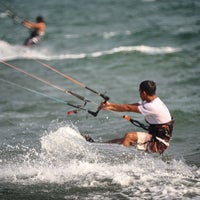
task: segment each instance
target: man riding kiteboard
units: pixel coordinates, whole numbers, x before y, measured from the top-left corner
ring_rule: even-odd
[[[141,99],[138,103],[128,104],[118,104],[112,103],[108,101],[101,104],[100,108],[106,110],[110,110],[120,112],[135,112],[143,115],[146,121],[149,125],[147,129],[149,132],[130,132],[126,133],[124,137],[107,141],[106,143],[114,143],[121,144],[127,147],[133,144],[137,144],[137,149],[142,150],[149,152],[157,152],[162,153],[168,148],[170,139],[172,135],[173,125],[174,122],[168,109],[166,106],[156,94],[156,83],[153,81],[147,80],[140,83],[139,90],[140,95]],[[86,140],[89,141],[87,134]]]
[[[46,26],[46,25],[42,16],[38,16],[36,19],[36,23],[31,22],[26,20],[23,21],[22,24],[23,25],[29,29],[31,29],[32,30],[30,36],[25,40],[24,45],[25,46],[31,46],[38,43],[41,39],[41,37],[45,34]]]

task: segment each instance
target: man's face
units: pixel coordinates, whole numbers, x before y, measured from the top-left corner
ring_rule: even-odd
[[[146,92],[144,91],[139,90],[140,96],[140,97],[143,101],[146,100]]]

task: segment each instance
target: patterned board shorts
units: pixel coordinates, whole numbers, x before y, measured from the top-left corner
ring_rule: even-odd
[[[137,142],[137,149],[146,151],[150,153],[154,153],[156,152],[162,154],[169,146],[169,141],[168,139],[164,139],[157,137],[152,142],[152,135],[144,132],[137,132],[138,141]]]
[[[147,142],[151,140],[152,136],[152,135],[149,134],[144,132],[137,132],[138,141],[137,142],[137,149],[142,150],[144,150],[144,152],[147,148]]]

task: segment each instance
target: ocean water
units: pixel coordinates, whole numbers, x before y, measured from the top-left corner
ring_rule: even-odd
[[[108,200],[121,199],[185,199],[200,199],[200,120],[200,64],[200,2],[196,0],[90,0],[68,0],[62,1],[48,0],[44,1],[6,0],[0,0],[0,71],[0,199],[6,200],[51,199],[104,199]],[[157,94],[166,103],[175,119],[175,125],[171,145],[164,155],[148,154],[138,151],[133,147],[128,148],[118,145],[111,145],[100,143],[87,143],[80,134],[89,133],[93,139],[99,142],[109,139],[121,137],[128,131],[142,131],[122,118],[124,113],[119,113],[100,111],[96,118],[84,111],[80,111],[72,116],[66,113],[74,109],[64,103],[83,104],[80,100],[64,92],[63,88],[79,94],[93,101],[86,104],[86,108],[95,111],[103,98],[85,89],[45,67],[37,61],[45,63],[74,78],[89,87],[110,97],[110,101],[118,103],[130,103],[139,101],[138,86],[141,81],[152,78],[157,84]],[[5,4],[17,14],[20,19],[28,19],[32,21],[39,15],[43,16],[47,25],[46,33],[40,44],[31,48],[27,48],[22,45],[29,32],[26,28],[15,22],[7,15]],[[44,83],[29,76],[31,74],[49,81],[52,85]],[[143,122],[142,116],[128,113],[134,118]],[[16,70],[16,68],[28,72],[28,75]],[[2,60],[8,63],[11,67],[4,64]],[[55,84],[62,89],[54,88]]]

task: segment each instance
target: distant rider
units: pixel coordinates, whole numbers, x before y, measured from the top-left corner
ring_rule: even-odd
[[[172,135],[173,125],[173,121],[169,111],[165,104],[161,100],[156,94],[156,83],[150,80],[146,80],[141,83],[139,87],[139,91],[140,95],[142,101],[137,103],[129,104],[117,104],[109,102],[103,103],[101,104],[100,108],[107,110],[111,110],[121,112],[134,112],[142,114],[149,125],[148,133],[144,132],[127,132],[123,138],[116,139],[108,141],[107,143],[115,143],[122,144],[127,147],[133,144],[136,144],[138,149],[147,151],[148,152],[157,152],[162,153],[166,150],[169,145],[169,142]]]
[[[36,23],[31,22],[26,20],[23,21],[22,24],[29,29],[31,29],[32,30],[30,36],[25,40],[24,45],[27,46],[31,46],[38,43],[41,39],[41,37],[45,34],[46,26],[45,22],[44,21],[42,16],[38,16],[36,19]]]

